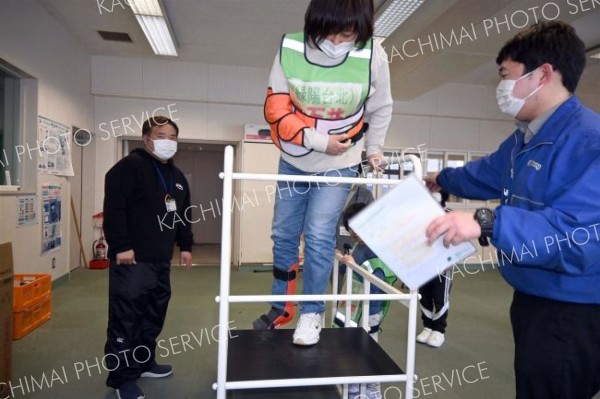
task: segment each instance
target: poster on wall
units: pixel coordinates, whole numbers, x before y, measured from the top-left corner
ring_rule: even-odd
[[[37,214],[37,195],[23,195],[17,197],[17,227],[36,224],[38,223]]]
[[[37,153],[39,155],[38,162],[38,172],[44,174],[48,174],[64,176],[74,176],[71,160],[70,142],[71,138],[71,129],[67,126],[43,117],[38,116],[38,134],[37,151],[31,147],[30,152],[30,156]]]
[[[61,246],[62,241],[61,230],[61,186],[56,184],[42,184],[42,218],[43,222],[42,231],[42,254],[48,252],[58,250]]]

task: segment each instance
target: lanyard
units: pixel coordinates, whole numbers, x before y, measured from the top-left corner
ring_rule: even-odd
[[[173,170],[171,174],[170,189],[170,190],[167,189],[167,185],[165,179],[162,174],[156,162],[153,162],[154,165],[158,175],[159,176],[167,195],[171,196],[171,192],[172,194],[174,190],[174,175]]]

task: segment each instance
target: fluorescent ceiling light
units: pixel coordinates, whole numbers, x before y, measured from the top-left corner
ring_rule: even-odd
[[[157,0],[129,0],[129,4],[135,15],[140,15],[163,16],[163,14],[159,4]]]
[[[141,15],[136,15],[136,19],[142,28],[155,54],[170,56],[177,56],[177,52],[167,26],[165,19],[160,17]]]
[[[392,0],[385,10],[377,19],[375,23],[374,36],[386,38],[391,34],[415,11],[420,7],[425,0]]]
[[[143,31],[155,54],[169,56],[177,56],[177,51],[175,47],[174,41],[169,30],[165,15],[164,16],[158,0],[128,0],[137,20]]]
[[[600,59],[600,52],[590,55],[591,59],[592,58]]]

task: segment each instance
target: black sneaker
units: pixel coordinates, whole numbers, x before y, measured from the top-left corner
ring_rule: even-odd
[[[142,391],[137,385],[134,381],[127,381],[119,386],[119,387],[114,390],[118,399],[143,399],[146,397]]]
[[[254,320],[252,324],[254,330],[265,330],[279,328],[287,324],[292,321],[294,314],[284,310],[272,307],[270,311],[266,314],[261,315],[260,317]]]
[[[141,374],[141,377],[148,378],[161,378],[166,377],[172,374],[173,372],[173,367],[170,365],[163,365],[153,364],[155,365]]]

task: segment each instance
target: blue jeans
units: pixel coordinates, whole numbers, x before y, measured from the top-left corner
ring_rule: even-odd
[[[304,232],[304,241],[303,294],[325,294],[333,265],[336,229],[343,206],[351,188],[351,184],[327,183],[289,182],[281,181],[278,185],[278,191],[276,195],[272,230],[274,267],[286,272],[298,261],[300,237]],[[338,170],[334,169],[321,173],[303,172],[281,159],[279,165],[279,174],[292,175],[311,175],[337,177],[357,177],[356,166]],[[311,302],[301,302],[300,313],[322,313],[325,309],[324,302]],[[287,294],[287,281],[274,279],[272,293],[276,295]],[[276,302],[271,305],[280,309],[284,309],[284,303]]]

